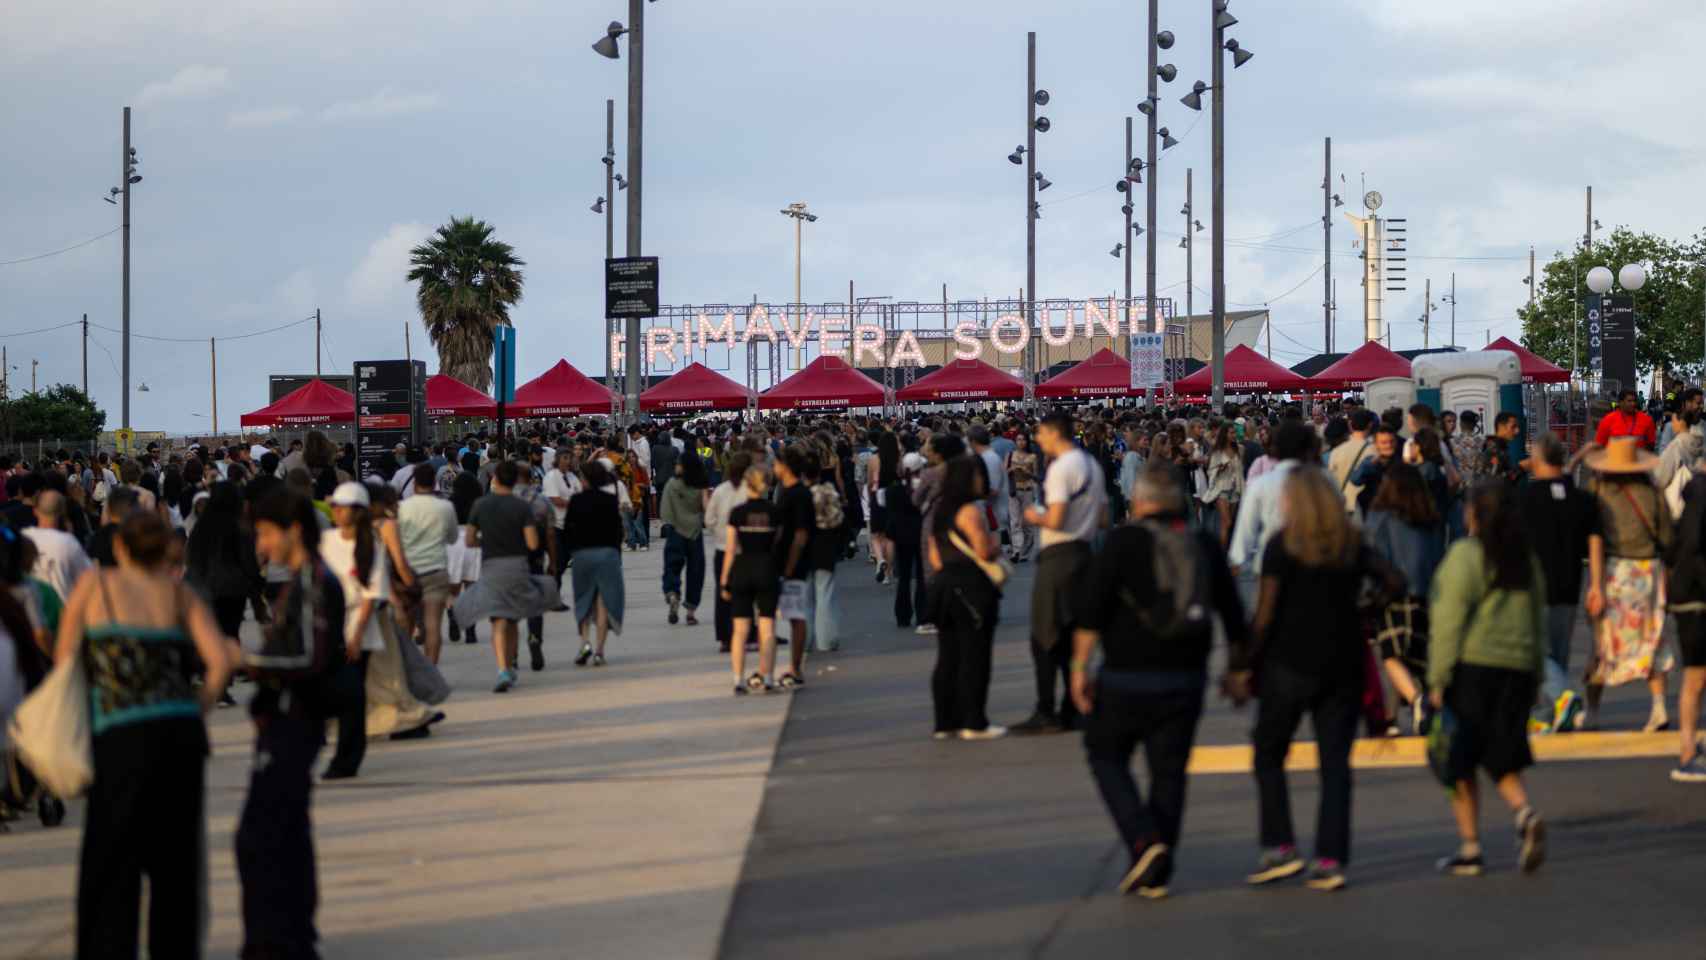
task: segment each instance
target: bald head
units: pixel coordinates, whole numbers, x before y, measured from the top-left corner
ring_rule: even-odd
[[[39,525],[48,528],[59,529],[65,514],[64,496],[53,489],[44,489],[37,494],[34,506],[34,511]]]

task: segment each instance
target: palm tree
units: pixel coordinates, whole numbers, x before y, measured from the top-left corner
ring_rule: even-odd
[[[493,375],[490,365],[496,326],[510,324],[508,309],[522,298],[524,260],[517,259],[511,246],[493,239],[493,227],[472,217],[452,218],[448,224],[439,227],[434,236],[411,251],[411,269],[406,278],[418,283],[417,302],[427,334],[439,352],[441,372],[483,391],[490,389]]]

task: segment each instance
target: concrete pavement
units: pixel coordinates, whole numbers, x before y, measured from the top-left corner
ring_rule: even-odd
[[[372,741],[360,778],[316,788],[313,811],[321,881],[319,922],[325,958],[490,958],[707,958],[713,956],[750,836],[789,696],[734,698],[726,657],[716,656],[709,616],[700,628],[667,627],[659,583],[663,549],[658,542],[650,552],[624,554],[628,604],[627,633],[610,641],[608,667],[575,669],[572,614],[547,616],[547,671],[522,673],[517,691],[501,696],[490,693],[495,667],[486,624],[477,646],[446,645],[442,666],[456,691],[443,708],[449,716],[426,741]],[[49,831],[26,819],[0,838],[0,958],[70,957],[81,808],[75,803],[65,826]],[[247,786],[251,730],[245,711],[228,708],[209,718],[213,742],[208,797],[213,926],[208,957],[235,957],[242,931],[231,835]]]

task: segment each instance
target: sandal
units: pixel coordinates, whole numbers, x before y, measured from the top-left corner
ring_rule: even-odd
[[[584,644],[574,661],[575,666],[580,667],[586,666],[593,656],[593,647],[589,644]]]
[[[768,685],[765,681],[764,677],[759,673],[755,672],[749,676],[745,682],[746,689],[756,693],[768,689]]]
[[[804,685],[803,679],[791,672],[787,672],[778,680],[778,685],[784,689],[794,689]]]
[[[591,665],[595,667],[602,667],[606,665],[606,660],[603,654],[594,654],[591,661]]]

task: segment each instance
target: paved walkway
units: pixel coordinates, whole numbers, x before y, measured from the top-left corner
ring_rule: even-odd
[[[733,698],[726,658],[716,656],[709,619],[698,628],[667,627],[658,583],[662,546],[626,556],[629,622],[625,636],[611,639],[608,667],[575,669],[572,615],[547,617],[547,671],[522,674],[518,690],[500,697],[489,692],[495,669],[486,626],[478,646],[447,645],[442,665],[457,690],[444,708],[450,717],[424,742],[372,741],[361,777],[315,790],[314,812],[321,882],[320,928],[326,960],[341,958],[707,958],[714,955],[762,796],[789,697]],[[81,808],[75,804],[65,826],[49,831],[26,819],[0,838],[0,959],[70,957]],[[234,957],[242,931],[231,835],[247,786],[251,728],[241,710],[222,710],[210,719],[214,744],[208,793],[213,921],[209,957]]]

